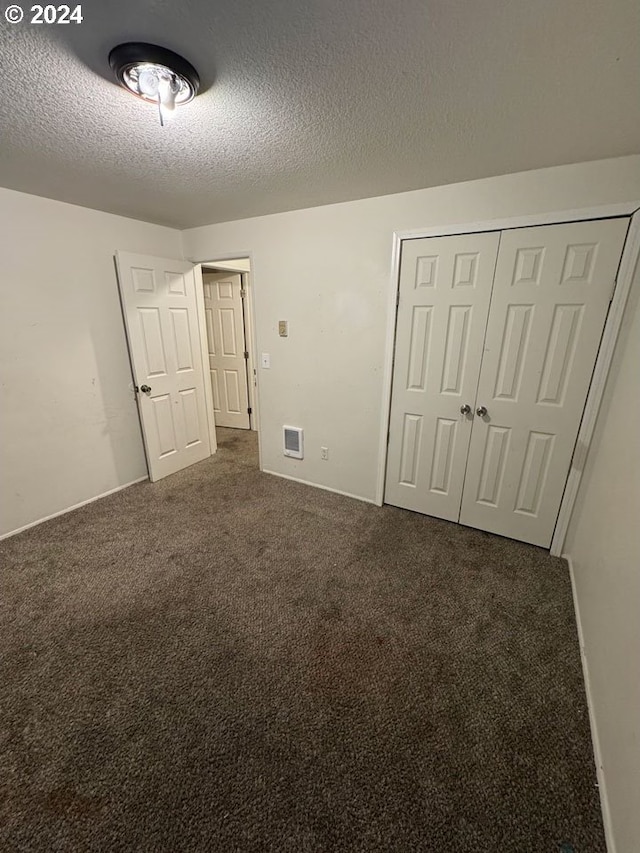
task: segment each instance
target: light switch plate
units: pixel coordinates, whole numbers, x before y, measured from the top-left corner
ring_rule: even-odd
[[[261,356],[261,364],[262,368],[266,369],[270,368],[270,354],[268,353],[262,353]]]
[[[279,337],[288,337],[288,321],[284,320],[280,320],[278,324]]]

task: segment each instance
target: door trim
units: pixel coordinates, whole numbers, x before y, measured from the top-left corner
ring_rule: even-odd
[[[252,410],[250,417],[250,430],[258,432],[258,415],[259,407],[257,401],[257,360],[253,334],[254,324],[252,296],[251,271],[241,273],[242,286],[246,294],[243,304],[243,318],[245,341],[249,356],[246,363],[249,398],[249,405]]]
[[[588,393],[576,446],[581,448],[583,452],[574,455],[558,516],[550,550],[552,555],[560,557],[578,490],[582,473],[603,395],[628,296],[640,256],[640,201],[626,203],[521,216],[415,230],[394,232],[392,238],[391,265],[387,309],[386,343],[383,372],[383,392],[376,494],[375,504],[383,506],[386,476],[393,368],[395,344],[401,251],[403,240],[459,235],[472,233],[629,216],[631,220],[623,251],[615,290],[605,325],[590,387]]]

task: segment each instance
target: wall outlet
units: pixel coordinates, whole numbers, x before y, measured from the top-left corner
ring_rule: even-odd
[[[321,460],[327,461],[329,458],[329,451],[327,447],[321,447]]]

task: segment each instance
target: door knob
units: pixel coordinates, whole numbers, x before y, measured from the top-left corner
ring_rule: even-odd
[[[143,393],[150,393],[152,389],[151,388],[151,387],[147,385],[143,385],[141,386],[140,387],[140,391]]]
[[[465,404],[460,407],[460,411],[462,415],[467,415],[471,413],[471,407],[469,404]]]
[[[483,417],[487,415],[487,411],[486,407],[482,406],[481,406],[477,408],[476,413],[479,417]]]

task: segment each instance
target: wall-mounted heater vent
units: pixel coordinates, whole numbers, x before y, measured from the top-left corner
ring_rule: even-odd
[[[284,455],[290,457],[300,459],[304,459],[303,436],[303,429],[298,427],[283,426],[284,451]]]

